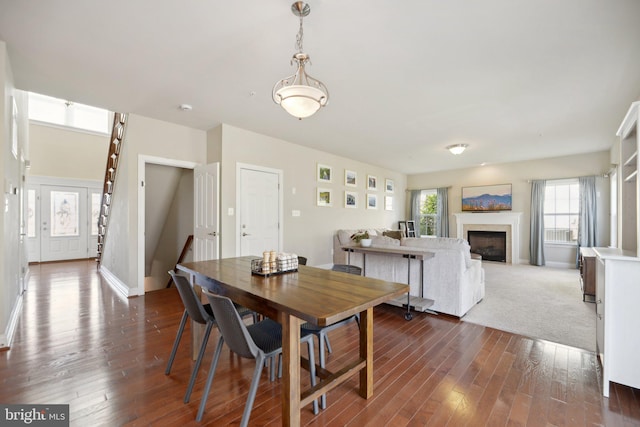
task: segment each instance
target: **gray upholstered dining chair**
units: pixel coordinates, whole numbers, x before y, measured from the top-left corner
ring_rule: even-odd
[[[243,358],[254,359],[256,363],[240,426],[245,427],[248,423],[263,367],[268,358],[271,362],[270,380],[274,378],[274,360],[282,351],[282,328],[280,324],[269,319],[266,319],[248,326],[244,324],[233,303],[229,298],[211,293],[203,289],[217,321],[220,336],[211,365],[196,420],[201,422],[206,404],[224,341],[233,352]],[[300,342],[306,342],[308,347],[310,378],[312,387],[316,384],[315,363],[312,335],[303,335]],[[314,414],[318,414],[318,407],[317,400],[313,400],[313,407]]]
[[[318,340],[320,368],[325,368],[325,343],[328,354],[333,352],[329,341],[328,332],[343,326],[353,321],[357,322],[359,327],[359,315],[354,315],[332,324],[323,327],[307,322],[301,325],[301,332],[305,334],[311,334],[317,336]],[[337,264],[332,267],[333,271],[345,272],[350,274],[361,275],[362,269],[357,266]],[[326,409],[326,395],[323,395],[321,399],[321,405],[322,409]]]
[[[180,323],[164,375],[169,375],[182,337],[187,320],[190,318],[197,323],[206,326],[199,351],[189,382],[184,398],[184,402],[188,403],[195,383],[198,371],[202,361],[211,331],[216,322],[209,304],[202,304],[187,277],[178,274],[172,270],[169,272],[178,291],[185,308]],[[243,307],[238,307],[238,311],[242,317],[248,316],[252,316],[255,323],[256,313]]]

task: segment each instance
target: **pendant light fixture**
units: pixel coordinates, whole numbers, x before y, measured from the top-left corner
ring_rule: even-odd
[[[310,13],[310,7],[306,2],[298,1],[293,3],[291,7],[292,13],[300,18],[300,25],[296,40],[297,51],[293,56],[291,63],[297,67],[296,73],[277,82],[274,86],[272,91],[272,95],[274,102],[280,105],[291,115],[300,119],[306,118],[311,116],[327,104],[329,98],[329,94],[325,85],[320,81],[309,76],[305,70],[305,66],[310,60],[310,56],[303,52],[303,18]]]

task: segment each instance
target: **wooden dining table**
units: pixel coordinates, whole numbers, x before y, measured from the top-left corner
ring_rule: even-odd
[[[300,426],[300,409],[355,375],[359,374],[359,395],[367,399],[373,395],[373,307],[408,292],[408,285],[302,265],[296,271],[266,276],[252,274],[251,261],[254,257],[237,257],[214,260],[181,263],[176,268],[190,275],[192,282],[214,293],[228,297],[235,302],[279,322],[282,326],[283,345],[282,408],[282,425],[287,426]],[[300,327],[303,322],[310,322],[319,326],[326,326],[351,316],[360,312],[359,354],[357,358],[335,372],[316,367],[320,382],[315,386],[301,393],[300,378],[301,365],[308,367],[308,361],[300,356]]]

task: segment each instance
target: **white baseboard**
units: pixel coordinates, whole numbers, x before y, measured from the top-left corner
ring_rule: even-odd
[[[574,263],[556,262],[546,262],[545,265],[547,267],[555,268],[576,269],[576,265],[574,261]]]
[[[127,298],[138,295],[138,288],[130,288],[123,282],[105,267],[102,264],[99,269],[100,273],[110,286],[119,294]]]
[[[23,301],[23,294],[20,294],[17,299],[12,312],[10,316],[9,321],[5,330],[0,336],[0,349],[10,348],[16,332],[18,324],[20,314],[22,309]]]
[[[575,269],[576,267],[575,263],[557,262],[552,262],[546,261],[545,264],[546,267],[557,268]],[[526,265],[530,265],[529,259],[520,259],[520,264]]]

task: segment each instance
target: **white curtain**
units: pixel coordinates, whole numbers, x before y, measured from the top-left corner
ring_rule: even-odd
[[[544,247],[544,208],[545,190],[546,180],[536,180],[532,182],[531,188],[530,241],[530,265],[545,266]]]
[[[449,226],[448,193],[448,187],[437,188],[437,237],[449,237]]]

